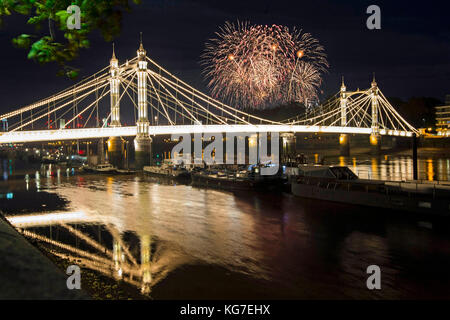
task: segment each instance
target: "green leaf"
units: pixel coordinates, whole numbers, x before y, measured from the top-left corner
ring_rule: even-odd
[[[0,6],[0,15],[11,15],[11,14],[10,10],[6,7],[4,6]]]
[[[31,43],[31,36],[27,34],[22,34],[12,40],[14,45],[20,48],[29,48]]]
[[[41,16],[34,16],[36,17],[31,17],[27,22],[27,24],[36,24],[40,23],[43,19],[43,17]]]
[[[70,71],[66,73],[68,77],[72,79],[76,78],[79,74],[79,72],[74,70],[73,70],[71,71]]]
[[[31,10],[31,5],[15,5],[13,8],[16,12],[25,15],[29,15]]]
[[[55,16],[59,19],[59,21],[60,25],[66,27],[67,23],[67,19],[68,19],[70,15],[70,14],[66,12],[68,11],[63,10],[56,12]]]
[[[81,47],[87,48],[91,45],[90,44],[89,40],[82,40],[81,43]]]

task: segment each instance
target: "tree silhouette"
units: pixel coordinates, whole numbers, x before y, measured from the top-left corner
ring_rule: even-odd
[[[29,17],[27,24],[36,26],[36,34],[21,34],[11,40],[16,47],[29,50],[27,57],[41,64],[56,63],[61,67],[57,75],[65,75],[71,78],[77,77],[79,70],[71,67],[67,64],[78,56],[80,50],[89,47],[90,43],[88,37],[94,30],[99,30],[105,41],[110,41],[120,33],[123,14],[131,11],[130,0],[0,0],[0,25],[3,25],[3,17],[17,14]],[[81,28],[71,30],[67,29],[67,20],[71,14],[66,12],[69,5],[78,5],[81,10]],[[131,3],[140,4],[142,0],[132,0]]]

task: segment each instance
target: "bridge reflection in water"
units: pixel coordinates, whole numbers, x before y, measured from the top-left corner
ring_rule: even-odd
[[[138,288],[144,294],[151,294],[151,288],[165,278],[170,271],[193,260],[198,256],[206,255],[206,260],[210,263],[216,263],[216,253],[220,252],[220,260],[228,260],[230,265],[235,265],[253,255],[246,243],[254,241],[251,230],[252,222],[245,216],[237,218],[240,210],[236,208],[231,194],[216,196],[221,193],[215,191],[201,192],[185,186],[180,187],[164,184],[146,184],[138,178],[121,182],[115,177],[101,177],[99,181],[91,181],[89,177],[69,177],[65,176],[59,179],[55,177],[42,178],[36,181],[36,190],[51,191],[57,185],[57,194],[70,201],[74,210],[63,212],[54,212],[7,216],[7,219],[27,237],[38,240],[49,253],[84,268],[90,269],[117,280],[121,280]],[[201,215],[220,214],[214,223],[203,225],[197,221],[198,217],[192,211]],[[255,264],[251,271],[264,277],[263,270]],[[212,228],[216,231],[207,238],[203,237],[206,228]],[[172,239],[169,246],[163,239]],[[183,229],[176,228],[181,222]],[[242,243],[243,237],[249,240]],[[184,214],[191,211],[189,217]]]
[[[158,261],[151,261],[151,235],[137,235],[128,243],[112,224],[106,225],[99,224],[88,214],[82,211],[74,212],[47,213],[23,216],[11,216],[6,218],[25,236],[39,241],[47,251],[56,257],[64,259],[71,264],[90,269],[117,280],[121,280],[138,288],[144,294],[149,294],[151,284],[158,282],[168,270],[161,270]],[[81,222],[89,226],[78,226]],[[132,254],[136,252],[140,254],[136,257]],[[151,275],[156,275],[153,279]]]
[[[396,214],[350,208],[337,204],[315,202],[280,194],[252,193],[238,194],[169,183],[147,177],[87,176],[41,177],[40,182],[30,179],[28,191],[24,180],[8,181],[9,197],[1,200],[22,202],[26,208],[44,208],[41,203],[34,204],[32,199],[39,200],[46,191],[68,200],[67,211],[56,211],[32,213],[8,212],[8,219],[27,236],[39,240],[50,253],[58,257],[136,287],[142,293],[157,296],[158,288],[169,282],[176,284],[168,297],[177,298],[234,297],[240,294],[245,298],[374,298],[365,285],[367,263],[384,266],[382,298],[448,297],[450,257],[448,250],[450,243],[448,233],[435,230],[443,225],[432,225],[433,230],[419,228],[414,219],[396,219]],[[374,160],[369,158],[363,165],[381,177],[408,172],[408,166],[402,158]],[[433,164],[433,172],[448,175],[447,160],[443,160]],[[208,266],[207,272],[193,272],[188,268],[193,265]],[[171,282],[173,275],[182,273],[183,277]],[[207,289],[195,291],[202,281]],[[240,274],[250,278],[249,282],[242,282]],[[352,162],[353,158],[343,158],[344,162]],[[30,197],[39,188],[38,197]],[[261,281],[266,285],[262,288],[257,286]],[[232,295],[224,295],[226,290],[232,291]],[[195,296],[202,291],[206,296]],[[358,169],[362,160],[356,161]]]

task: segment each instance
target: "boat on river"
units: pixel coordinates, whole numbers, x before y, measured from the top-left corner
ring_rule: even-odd
[[[291,179],[291,192],[297,196],[307,198],[380,208],[389,209],[434,215],[450,216],[450,183],[446,182],[402,181],[401,182],[395,181],[360,179],[352,170],[345,166],[301,165],[298,168],[299,174],[293,179]]]
[[[176,165],[171,159],[165,159],[162,164],[158,166],[159,165],[144,166],[143,171],[147,174],[155,176],[171,178],[182,180],[191,180],[191,174],[185,167],[181,165]]]
[[[117,168],[115,167],[111,164],[107,163],[102,163],[104,164],[99,164],[95,166],[84,165],[81,167],[80,168],[81,171],[89,173],[102,173],[100,174],[106,173],[108,174],[117,173]]]
[[[222,170],[217,169],[203,170],[191,173],[192,177],[192,183],[194,186],[207,187],[230,190],[281,190],[282,187],[286,180],[280,171],[274,175],[260,175],[261,167],[272,164],[261,164],[259,165],[251,165],[245,170],[236,170],[230,171],[226,169]]]

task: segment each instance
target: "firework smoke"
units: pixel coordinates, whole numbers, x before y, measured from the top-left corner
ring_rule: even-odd
[[[324,50],[317,40],[307,33],[295,30],[290,31],[287,27],[275,25],[270,26],[254,25],[239,22],[235,24],[227,22],[219,31],[216,38],[207,43],[205,51],[202,57],[202,62],[205,67],[204,72],[213,95],[217,98],[225,100],[234,106],[242,109],[249,108],[263,108],[295,101],[303,103],[311,99],[317,98],[317,93],[322,81],[322,75],[329,67]]]

